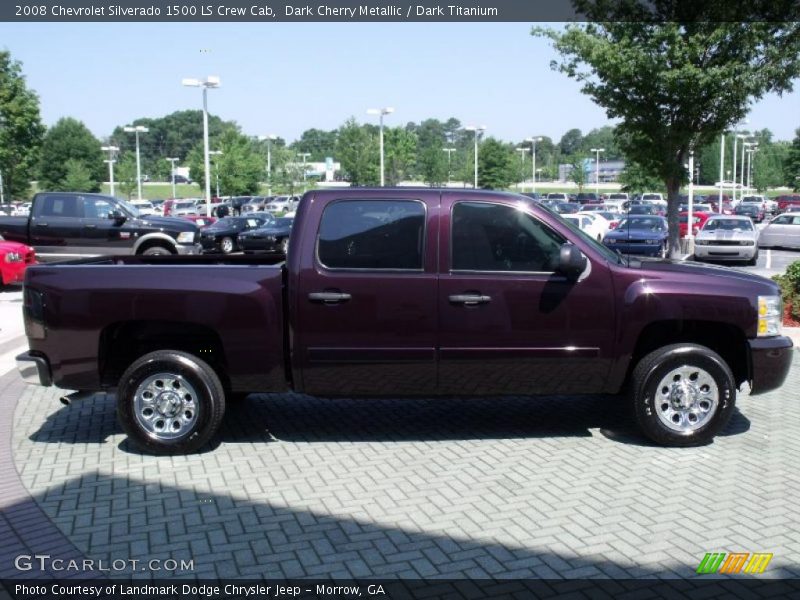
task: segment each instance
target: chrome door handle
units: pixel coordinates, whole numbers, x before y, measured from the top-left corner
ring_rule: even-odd
[[[36,222],[35,225],[41,227],[47,227],[48,225],[48,223]]]
[[[89,229],[93,229],[97,227],[95,224],[87,224],[83,226]]]
[[[488,303],[491,301],[491,297],[485,295],[463,294],[458,294],[454,295],[450,295],[448,300],[452,303],[462,304],[464,305],[471,306]]]
[[[322,302],[328,304],[338,303],[348,301],[351,299],[351,295],[347,293],[333,292],[313,292],[308,295],[309,300],[317,302]]]

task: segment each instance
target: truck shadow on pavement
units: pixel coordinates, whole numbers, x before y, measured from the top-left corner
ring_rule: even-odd
[[[241,401],[229,403],[223,425],[215,443],[273,443],[281,441],[299,443],[348,442],[397,442],[568,437],[583,438],[592,437],[594,429],[607,439],[629,445],[650,446],[654,445],[639,433],[628,412],[624,399],[613,396],[549,397],[442,398],[432,399],[324,399],[295,394],[254,394]],[[54,443],[106,443],[109,437],[123,432],[116,421],[115,396],[100,393],[86,399],[77,401],[50,414],[30,439],[35,442]],[[750,429],[750,421],[737,409],[722,436],[737,435]],[[129,452],[140,453],[124,440],[119,447]]]

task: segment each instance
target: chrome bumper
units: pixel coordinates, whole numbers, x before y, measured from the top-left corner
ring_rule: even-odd
[[[178,255],[191,255],[202,254],[202,245],[199,243],[191,245],[185,245],[177,244],[176,246]]]
[[[49,363],[46,358],[38,356],[33,356],[26,352],[15,357],[18,371],[21,377],[26,383],[35,385],[48,386],[52,386],[52,380]]]

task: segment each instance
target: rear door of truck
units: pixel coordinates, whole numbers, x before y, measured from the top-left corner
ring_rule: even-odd
[[[54,192],[37,194],[32,205],[29,234],[31,242],[39,254],[62,257],[77,256],[84,253],[81,246],[82,234],[82,216],[79,196],[75,194]]]
[[[390,190],[378,192],[358,191],[326,192],[306,196],[304,212],[294,230],[302,235],[289,249],[290,270],[296,268],[298,276],[290,280],[290,300],[293,311],[293,364],[303,377],[297,388],[315,395],[362,396],[396,394],[401,395],[432,394],[436,389],[437,288],[436,255],[438,228],[439,192]],[[292,262],[292,252],[299,252],[298,264]]]

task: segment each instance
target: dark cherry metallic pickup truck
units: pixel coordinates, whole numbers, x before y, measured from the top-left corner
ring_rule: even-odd
[[[644,434],[661,444],[679,446],[707,443],[728,423],[740,385],[748,383],[754,396],[780,387],[790,368],[792,342],[780,334],[781,306],[777,284],[736,270],[675,262],[621,258],[551,212],[516,195],[497,192],[403,188],[308,192],[301,201],[284,266],[272,258],[233,256],[124,256],[28,268],[24,291],[24,315],[30,350],[18,358],[21,375],[29,382],[83,391],[116,389],[120,424],[138,446],[154,453],[191,453],[208,443],[220,425],[227,401],[250,392],[295,390],[320,396],[390,396],[572,394],[624,394]]]

